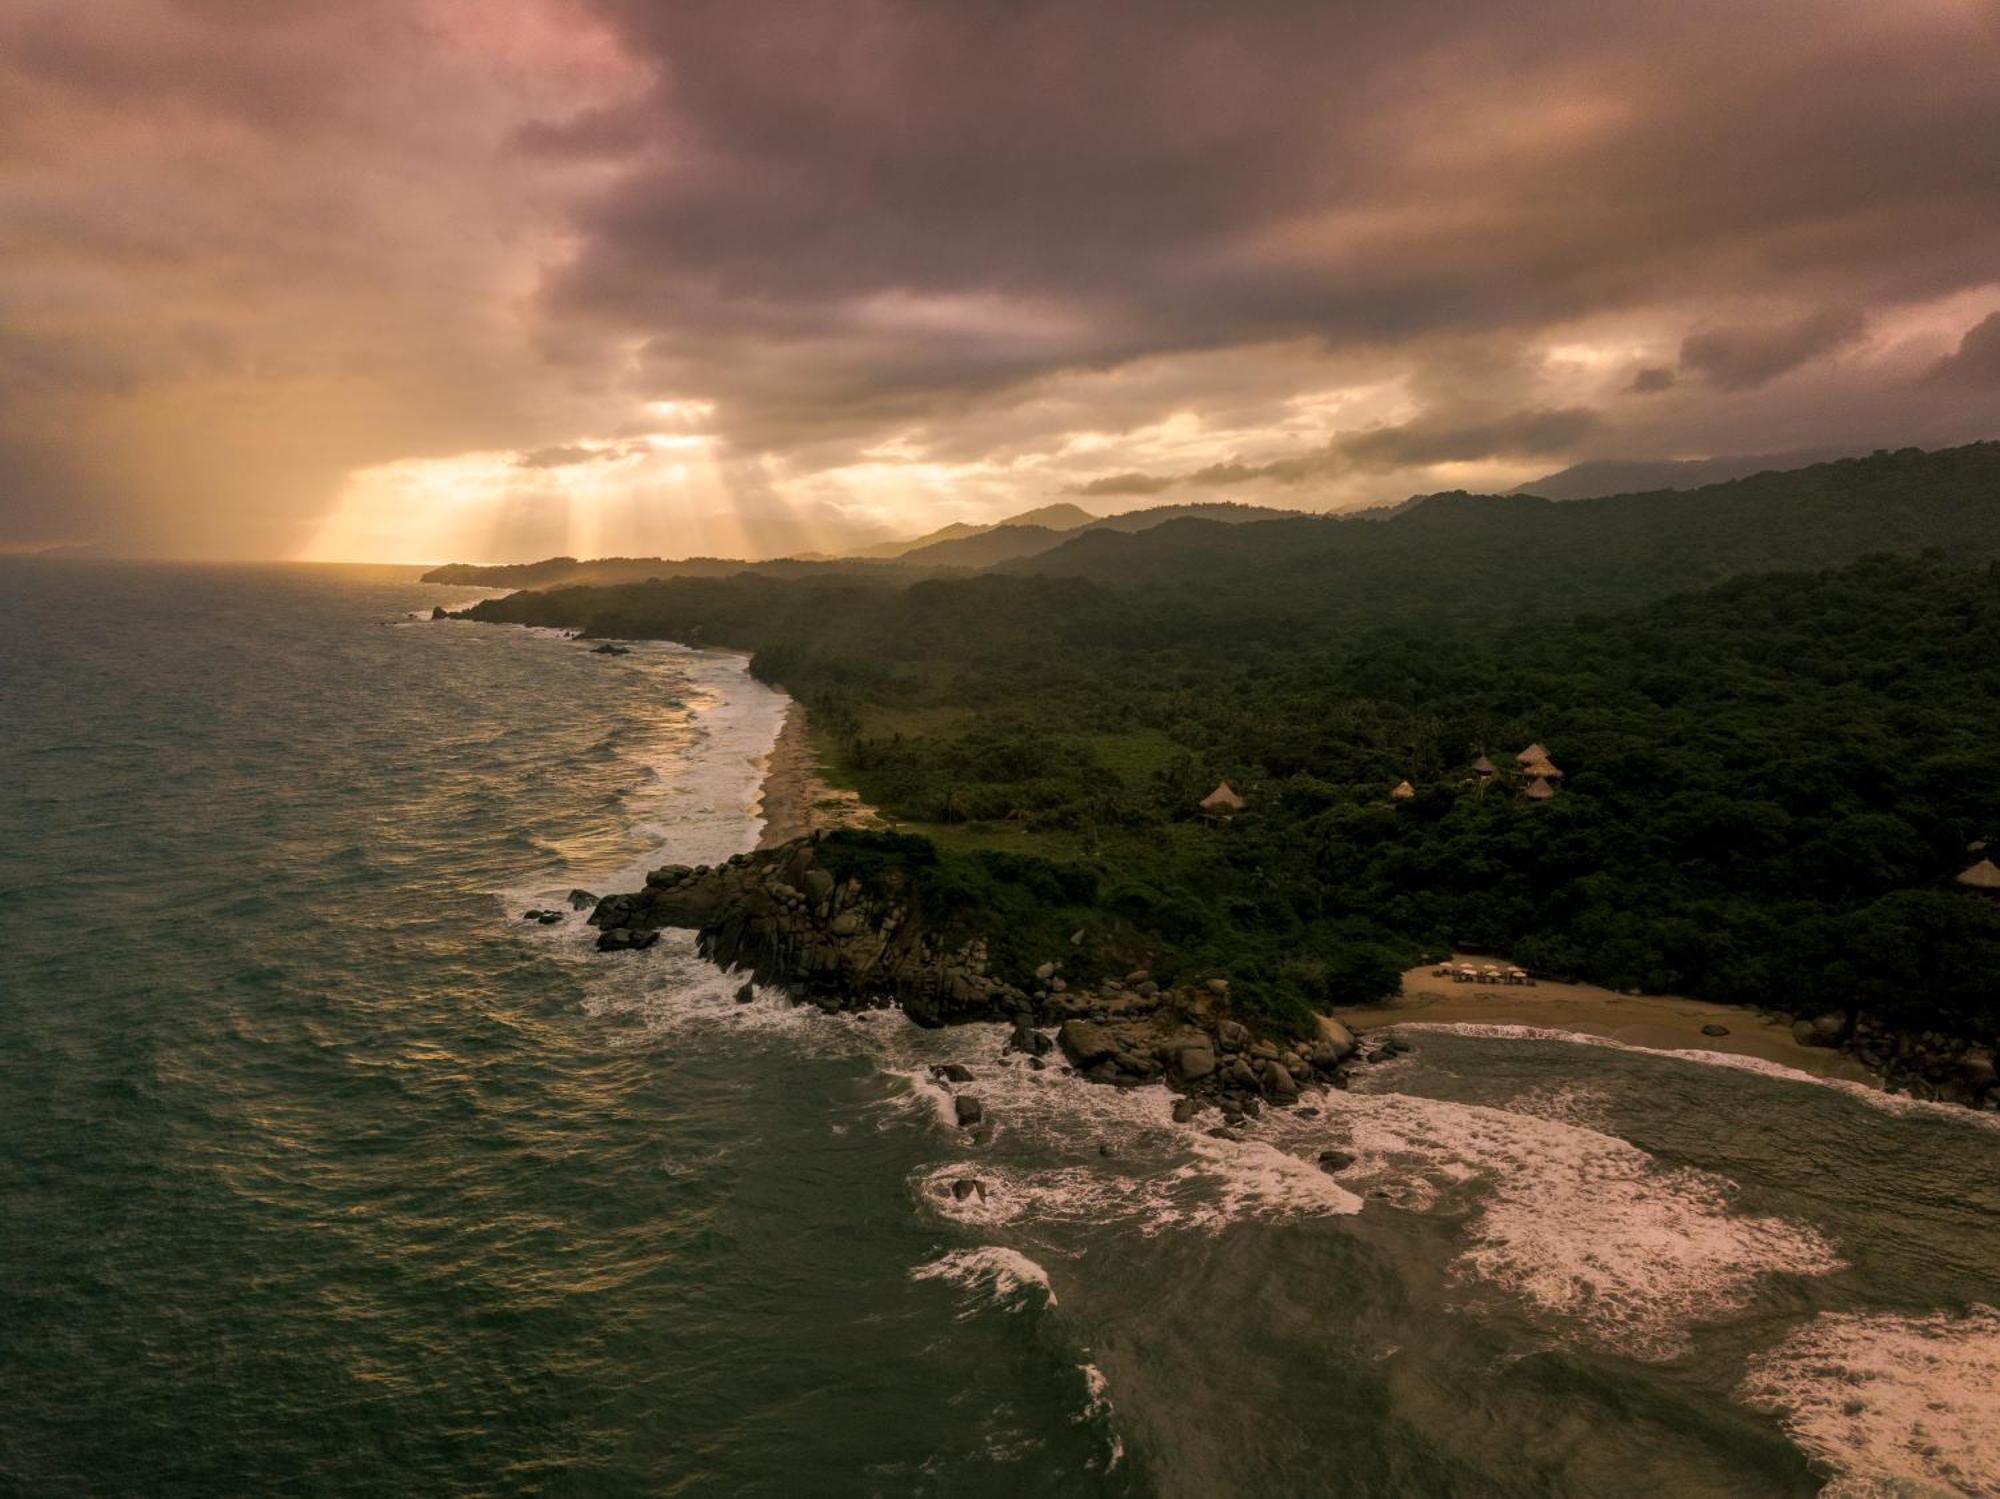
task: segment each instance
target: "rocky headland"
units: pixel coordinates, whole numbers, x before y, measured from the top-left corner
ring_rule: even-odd
[[[997,972],[984,937],[936,928],[920,914],[905,879],[839,876],[821,861],[819,839],[807,837],[708,866],[667,865],[649,873],[644,890],[603,896],[589,918],[604,952],[649,947],[663,928],[692,929],[704,957],[830,1013],[895,1006],[920,1025],[999,1021],[1014,1026],[1009,1046],[1033,1066],[1068,1065],[1090,1081],[1121,1086],[1161,1083],[1183,1095],[1175,1111],[1185,1121],[1213,1103],[1225,1127],[1270,1105],[1291,1105],[1312,1084],[1337,1085],[1364,1050],[1345,1027],[1327,1018],[1308,1039],[1261,1034],[1231,1009],[1228,981],[1218,978],[1163,984],[1142,969],[1075,984],[1065,972],[1103,966],[1084,954],[1085,933],[1074,934],[1068,953],[1052,952],[1029,972]],[[1371,1057],[1396,1054],[1392,1038],[1366,1050]]]

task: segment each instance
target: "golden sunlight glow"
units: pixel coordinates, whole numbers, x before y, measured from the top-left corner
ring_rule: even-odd
[[[440,459],[406,460],[355,471],[301,559],[390,561],[507,560],[554,555],[745,555],[751,532],[738,520],[701,437],[665,432],[622,443],[581,442],[545,455],[484,451]]]

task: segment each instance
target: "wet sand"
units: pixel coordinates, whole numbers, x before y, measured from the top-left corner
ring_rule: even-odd
[[[1831,1049],[1801,1046],[1793,1039],[1788,1024],[1762,1020],[1754,1010],[1675,996],[1629,996],[1595,986],[1542,980],[1532,986],[1467,983],[1433,975],[1434,965],[1428,964],[1404,973],[1399,997],[1390,1003],[1340,1011],[1336,1017],[1355,1030],[1414,1022],[1535,1026],[1611,1039],[1627,1045],[1662,1050],[1703,1050],[1760,1058],[1819,1076],[1875,1083],[1875,1076],[1853,1058]],[[1504,959],[1454,956],[1453,962],[1506,966]],[[1727,1036],[1702,1035],[1704,1023],[1727,1027]]]
[[[832,787],[821,776],[818,761],[811,744],[805,707],[795,702],[788,707],[783,725],[768,756],[758,809],[765,822],[757,847],[770,848],[816,832],[838,827],[865,827],[877,825],[876,813],[853,792]]]

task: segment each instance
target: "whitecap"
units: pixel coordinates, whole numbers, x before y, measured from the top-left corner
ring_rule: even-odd
[[[1454,1263],[1459,1276],[1499,1287],[1565,1328],[1647,1358],[1672,1357],[1687,1346],[1690,1327],[1744,1304],[1761,1278],[1774,1274],[1824,1274],[1843,1264],[1817,1229],[1789,1219],[1738,1214],[1728,1180],[1690,1168],[1665,1168],[1635,1145],[1575,1122],[1397,1094],[1333,1093],[1320,1098],[1321,1118],[1268,1114],[1258,1129],[1267,1138],[1299,1154],[1335,1143],[1357,1156],[1340,1174],[1342,1182],[1408,1211],[1465,1210],[1469,1242]]]
[[[1921,1316],[1826,1312],[1753,1361],[1739,1393],[1749,1404],[1781,1413],[1784,1427],[1801,1449],[1835,1475],[1823,1494],[1839,1499],[1884,1499],[1913,1494],[2000,1496],[2000,1311],[1976,1304],[1963,1316],[1940,1312]]]
[[[1015,1313],[1031,1306],[1055,1307],[1057,1301],[1044,1267],[1023,1253],[1003,1246],[990,1245],[952,1251],[909,1272],[913,1280],[940,1280],[966,1291],[959,1317],[961,1321],[985,1307],[996,1306]]]

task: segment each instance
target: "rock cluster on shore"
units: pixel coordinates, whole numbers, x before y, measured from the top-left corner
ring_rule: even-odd
[[[1352,1034],[1330,1021],[1312,1041],[1279,1040],[1258,1035],[1231,1013],[1226,980],[1163,987],[1142,969],[1072,990],[1053,957],[1017,977],[994,973],[986,941],[977,936],[951,938],[925,928],[898,887],[870,888],[855,876],[840,880],[819,862],[814,839],[804,839],[709,866],[669,865],[649,873],[644,890],[601,898],[590,917],[604,951],[646,947],[667,926],[696,930],[700,952],[726,970],[747,970],[756,979],[830,1012],[898,1005],[919,1025],[998,1020],[1015,1026],[1008,1046],[1034,1066],[1050,1066],[1051,1043],[1038,1027],[1058,1026],[1057,1043],[1066,1062],[1091,1081],[1122,1086],[1162,1082],[1193,1100],[1214,1101],[1227,1125],[1267,1104],[1290,1104],[1308,1084],[1334,1082],[1359,1049]]]
[[[1836,1011],[1794,1020],[1791,1033],[1800,1044],[1842,1050],[1882,1076],[1886,1090],[1929,1100],[2000,1111],[2000,1076],[1993,1047],[1934,1031],[1899,1031],[1870,1016],[1851,1017]]]

